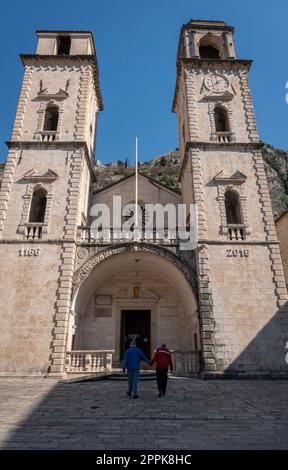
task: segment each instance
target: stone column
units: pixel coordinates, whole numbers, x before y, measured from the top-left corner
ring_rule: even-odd
[[[231,32],[227,32],[225,33],[224,34],[224,38],[227,54],[228,58],[232,58],[232,59],[236,57],[234,46],[233,37]]]

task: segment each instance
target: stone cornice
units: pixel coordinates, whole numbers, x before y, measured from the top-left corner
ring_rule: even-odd
[[[97,59],[96,55],[56,55],[24,54],[20,54],[21,60],[24,66],[45,64],[49,64],[72,65],[90,63],[93,67],[93,75],[95,88],[98,101],[99,109],[101,112],[104,108],[103,101],[101,93],[99,77],[99,72]]]
[[[83,148],[85,157],[89,170],[92,179],[92,183],[96,181],[96,177],[89,154],[87,145],[85,141],[54,141],[50,142],[36,141],[6,141],[6,145],[7,145],[9,149],[34,149],[49,150],[53,149],[70,150],[77,150]]]
[[[281,243],[277,240],[272,240],[268,241],[262,240],[209,240],[199,239],[198,242],[198,248],[200,244],[201,245],[215,245],[224,246],[222,245],[229,246],[237,246],[239,245],[244,246],[265,246],[274,245],[278,245]]]
[[[226,24],[224,21],[202,20],[196,20],[192,19],[181,27],[181,33],[186,30],[213,30],[226,31],[230,31],[234,32],[234,27]]]
[[[212,68],[216,68],[220,66],[224,66],[228,68],[237,68],[244,67],[247,73],[249,72],[251,65],[253,61],[246,59],[214,59],[192,58],[188,58],[178,57],[176,66],[177,68],[175,89],[172,106],[172,112],[177,112],[176,108],[177,106],[177,100],[179,88],[181,74],[182,70],[185,65],[190,64],[194,69],[199,68],[207,67]]]
[[[198,141],[200,142],[187,142],[186,144],[185,151],[180,170],[178,180],[178,182],[181,182],[182,178],[186,165],[188,157],[188,152],[190,148],[197,148],[203,150],[209,150],[213,149],[216,151],[222,150],[223,148],[227,149],[231,149],[236,150],[234,149],[255,150],[261,150],[265,143],[259,142],[234,142],[222,143],[208,142],[204,142]]]

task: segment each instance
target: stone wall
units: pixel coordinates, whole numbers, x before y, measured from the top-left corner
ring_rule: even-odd
[[[19,242],[15,243],[0,244],[1,263],[0,272],[0,296],[2,304],[1,313],[0,370],[2,375],[10,374],[25,375],[43,374],[47,373],[50,362],[51,345],[55,311],[55,304],[57,297],[60,257],[62,249],[61,245],[42,243],[28,244]]]
[[[277,236],[280,242],[280,250],[283,266],[284,273],[286,284],[287,286],[288,284],[288,235],[287,237],[288,231],[288,214],[286,211],[286,213],[276,220],[276,226]]]

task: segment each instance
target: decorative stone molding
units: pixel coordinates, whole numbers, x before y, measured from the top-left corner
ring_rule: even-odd
[[[256,182],[258,190],[264,227],[265,237],[268,242],[274,242],[278,240],[274,221],[271,203],[264,164],[261,152],[258,150],[253,150],[253,160]],[[275,246],[274,244],[270,244],[268,247],[270,254],[271,266],[273,274],[273,280],[275,287],[275,292],[277,299],[277,306],[280,308],[287,307],[287,292],[285,280],[281,258],[279,246]]]
[[[212,292],[210,287],[208,249],[207,245],[203,243],[196,251],[196,257],[198,284],[199,310],[199,319],[201,335],[203,369],[209,372],[216,371],[216,358],[214,338],[214,326],[213,305]],[[191,163],[191,173],[193,196],[193,203],[198,206],[198,239],[205,240],[207,236],[207,231],[204,188],[199,148],[189,148],[188,153]]]
[[[188,123],[189,131],[188,140],[199,140],[198,128],[197,117],[196,103],[195,88],[196,90],[195,82],[193,74],[196,73],[192,70],[188,70],[187,67],[184,72],[186,90],[186,94],[188,113]]]
[[[66,83],[65,91],[64,89],[59,88],[58,92],[54,93],[49,93],[47,89],[43,89],[43,82],[44,81],[40,80],[40,89],[37,95],[37,99],[39,99],[42,101],[47,101],[53,100],[60,101],[64,100],[69,97],[69,95],[67,91],[69,86],[69,78]]]
[[[70,171],[68,185],[68,193],[67,202],[65,210],[64,241],[62,248],[60,270],[57,293],[57,297],[54,320],[54,326],[52,334],[52,341],[50,361],[50,374],[58,376],[62,374],[65,366],[65,362],[69,321],[71,301],[72,285],[72,279],[76,257],[76,243],[77,229],[79,218],[83,169],[85,159],[83,149],[80,148],[72,153],[70,157]]]
[[[85,132],[87,117],[87,111],[89,107],[88,105],[89,91],[92,85],[92,71],[90,66],[82,67],[81,72],[77,99],[76,110],[76,116],[74,132],[74,136],[76,140],[85,140]]]
[[[85,247],[79,247],[77,251],[77,257],[81,260],[85,260],[89,255],[89,249]]]
[[[4,228],[4,224],[6,216],[8,202],[10,194],[11,186],[16,165],[16,161],[18,156],[18,148],[9,151],[2,179],[0,190],[0,235]]]
[[[91,71],[91,78],[93,82],[93,87],[97,97],[97,102],[99,110],[103,110],[103,104],[100,87],[98,67],[97,60],[95,55],[77,55],[73,56],[69,55],[63,55],[21,54],[20,56],[24,66],[32,70],[43,70],[62,71],[77,72],[81,70],[89,68]]]
[[[232,190],[236,192],[239,196],[240,205],[243,222],[246,235],[250,235],[250,231],[248,218],[247,207],[246,203],[247,201],[246,195],[244,189],[244,184],[247,178],[244,174],[237,170],[233,175],[229,176],[225,176],[223,170],[213,177],[213,180],[217,186],[218,197],[217,198],[219,203],[220,217],[221,223],[219,232],[223,237],[228,238],[228,227],[226,214],[225,201],[225,193]]]
[[[205,74],[202,85],[200,93],[204,93],[204,99],[208,101],[221,102],[227,102],[231,101],[234,97],[236,93],[234,89],[231,85],[226,73],[224,74],[219,72],[215,70],[211,70]],[[218,88],[215,79],[219,82],[223,84],[224,89]],[[211,82],[210,84],[208,83],[209,79]]]
[[[197,251],[198,277],[198,285],[199,307],[199,319],[201,340],[202,352],[202,369],[206,372],[212,372],[217,370],[215,339],[215,330],[213,308],[213,302],[212,291],[210,287],[209,266],[209,257],[207,245],[202,244]]]
[[[81,186],[84,164],[84,160],[83,149],[79,149],[74,151],[71,155],[71,159],[69,179],[68,184],[68,194],[67,203],[65,211],[64,239],[76,240],[77,236],[77,230],[79,219],[79,208],[81,192]]]
[[[20,140],[21,132],[25,115],[27,102],[29,96],[30,88],[32,77],[33,67],[27,66],[25,68],[22,86],[18,103],[14,125],[11,138],[13,140]]]
[[[184,260],[167,248],[146,243],[124,243],[118,246],[110,246],[97,253],[79,268],[75,273],[73,279],[73,294],[75,295],[82,284],[89,276],[96,266],[113,256],[123,253],[134,252],[144,252],[158,256],[164,257],[166,259],[176,266],[185,276],[192,288],[196,288],[196,275]]]
[[[256,123],[253,106],[252,99],[249,87],[247,74],[249,70],[245,69],[239,69],[238,73],[239,77],[240,87],[242,97],[245,116],[248,134],[248,139],[252,142],[259,142],[259,138]]]
[[[135,300],[135,296],[138,299],[143,299],[151,301],[149,302],[153,302],[157,303],[160,299],[155,293],[148,289],[143,289],[139,283],[132,287],[133,288],[127,289],[123,289],[119,292],[113,297],[113,300],[116,301],[131,299]],[[136,296],[135,293],[134,289],[137,289],[138,287],[138,292]]]
[[[206,215],[204,199],[204,187],[200,157],[200,153],[198,148],[189,148],[189,155],[191,163],[191,175],[192,181],[193,199],[193,203],[198,206],[198,239],[202,240],[206,238],[207,229],[206,220]]]

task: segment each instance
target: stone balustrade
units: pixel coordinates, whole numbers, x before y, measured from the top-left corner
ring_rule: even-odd
[[[27,240],[36,239],[42,239],[43,223],[34,223],[30,222],[25,224],[25,237]]]
[[[185,352],[181,351],[172,351],[172,358],[173,360],[174,370],[177,374],[178,372],[183,373],[198,373],[200,368],[200,352],[196,351],[189,351]]]
[[[133,241],[134,237],[131,238],[131,232],[125,236],[125,232],[115,231],[111,228],[106,229],[96,234],[93,231],[90,226],[78,226],[77,237],[77,241],[80,243],[87,243],[91,244],[96,243],[110,244],[114,242],[122,242]],[[148,234],[144,231],[139,233],[136,240],[156,243],[175,244],[179,243],[179,239],[177,235],[177,231],[173,232],[169,232],[169,230],[165,228],[163,231],[153,231]]]
[[[47,142],[51,142],[57,140],[58,140],[57,132],[55,131],[41,131],[40,136],[41,140]]]
[[[242,224],[228,224],[228,239],[231,240],[244,240],[246,239],[245,226]]]
[[[68,351],[66,354],[66,362],[65,371],[74,373],[81,372],[79,373],[88,372],[93,373],[97,372],[101,372],[110,371],[112,368],[112,356],[115,350],[91,350],[87,351],[81,350],[76,351]]]
[[[66,364],[65,371],[68,373],[87,373],[106,372],[112,370],[112,357],[115,350],[91,350],[87,351],[81,350],[69,351],[66,354]],[[198,373],[200,366],[200,353],[196,351],[190,351],[186,352],[180,351],[172,351],[172,355],[174,367],[174,372],[179,373]]]
[[[229,132],[217,132],[216,135],[217,135],[217,139],[219,143],[228,143],[232,141],[231,137],[231,133]]]

